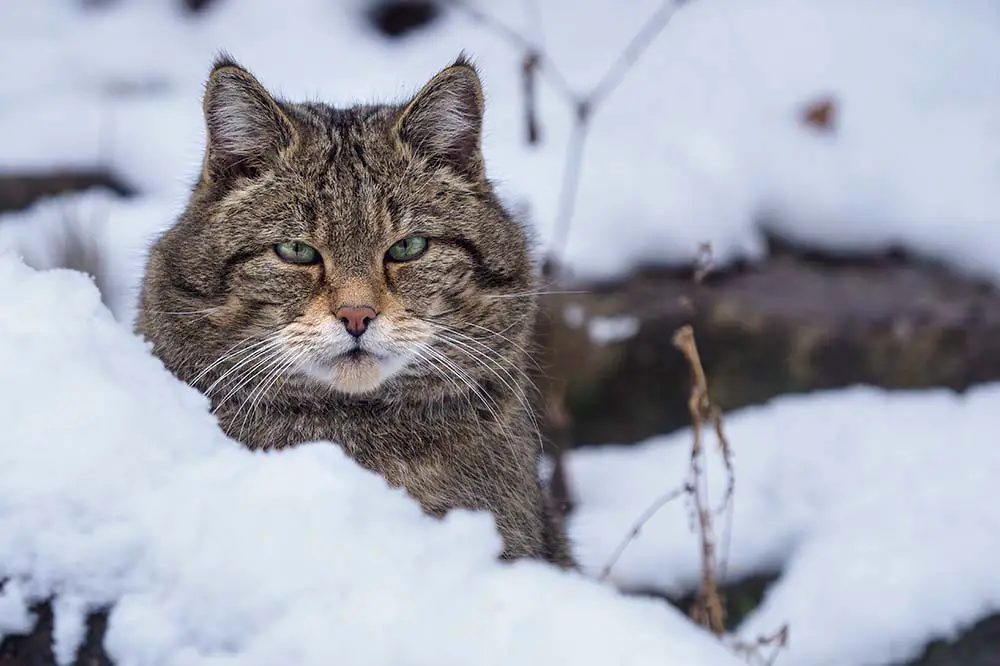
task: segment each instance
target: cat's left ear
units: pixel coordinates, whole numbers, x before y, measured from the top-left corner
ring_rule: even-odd
[[[484,177],[484,163],[481,147],[484,106],[484,98],[480,79],[473,65],[462,56],[455,63],[437,74],[405,107],[396,125],[397,136],[416,152],[434,162],[448,167],[467,177],[478,180]]]
[[[237,175],[253,178],[258,172],[267,168],[281,151],[292,145],[296,136],[295,128],[278,103],[257,80],[252,74],[227,56],[222,56],[217,60],[207,83],[203,103],[208,139],[205,168],[209,180],[221,180]]]

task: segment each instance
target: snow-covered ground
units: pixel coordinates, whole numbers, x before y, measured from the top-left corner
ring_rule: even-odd
[[[761,572],[782,572],[761,606],[736,631],[749,641],[790,624],[792,641],[781,662],[804,666],[898,663],[916,657],[930,639],[952,638],[982,617],[1000,611],[1000,576],[994,555],[1000,548],[1000,507],[995,500],[1000,458],[995,432],[1000,400],[1000,385],[990,385],[960,396],[944,390],[907,394],[864,388],[779,399],[763,407],[745,409],[728,417],[725,432],[735,451],[735,497],[728,565],[730,580]],[[575,451],[567,467],[579,504],[571,526],[578,554],[587,569],[598,573],[636,518],[663,493],[681,485],[687,473],[691,434],[685,431],[629,448],[608,447]],[[700,571],[698,542],[690,530],[689,507],[678,501],[664,507],[649,521],[612,570],[612,579],[627,587],[682,592],[695,588]],[[709,476],[718,502],[726,479],[716,455]]]
[[[278,454],[252,454],[222,436],[203,396],[173,378],[102,304],[89,279],[74,271],[35,271],[9,253],[0,256],[0,506],[0,578],[10,578],[0,594],[0,635],[30,627],[25,603],[57,594],[56,647],[68,659],[81,635],[83,611],[114,603],[106,646],[121,664],[272,664],[276,663],[461,664],[733,664],[736,659],[663,602],[626,598],[592,580],[630,525],[659,494],[681,483],[687,466],[689,432],[632,447],[588,449],[573,453],[568,469],[578,505],[570,527],[585,573],[571,575],[537,563],[498,564],[499,538],[485,515],[457,511],[442,522],[422,515],[417,505],[343,457],[335,447],[321,442]],[[737,484],[728,576],[782,570],[782,576],[737,633],[750,640],[789,623],[792,639],[782,663],[806,666],[886,664],[913,657],[932,639],[952,636],[987,614],[1000,611],[1000,577],[992,557],[1000,545],[1000,508],[992,499],[1000,472],[1000,453],[992,436],[1000,395],[999,384],[958,396],[942,391],[899,395],[866,388],[787,399],[730,415],[727,430],[734,447]],[[698,552],[683,503],[664,507],[626,550],[611,579],[625,587],[685,591],[697,584]]]
[[[7,0],[0,10],[0,171],[106,165],[141,191],[127,202],[100,191],[60,198],[0,219],[0,575],[0,633],[26,628],[25,601],[57,593],[57,646],[68,657],[80,634],[82,609],[115,602],[107,646],[123,664],[359,664],[732,664],[731,655],[662,602],[623,598],[608,586],[530,562],[505,567],[494,562],[499,540],[485,517],[460,512],[439,523],[323,443],[272,456],[248,453],[221,435],[200,395],[176,382],[127,330],[148,240],[178,214],[202,155],[201,86],[215,52],[228,49],[278,94],[341,103],[405,97],[464,48],[479,63],[488,94],[486,149],[491,173],[513,205],[526,205],[544,243],[551,238],[570,112],[544,79],[541,92],[542,146],[524,146],[518,49],[459,11],[397,44],[365,30],[361,0],[288,0],[274,4],[223,0],[203,18],[182,17],[173,0],[124,0],[84,12],[69,0]],[[877,250],[893,243],[996,279],[1000,273],[1000,4],[987,0],[695,0],[687,3],[594,117],[567,259],[582,278],[613,276],[641,261],[686,261],[708,240],[716,261],[762,256],[764,225],[798,241],[833,251]],[[729,576],[781,569],[783,575],[738,633],[751,639],[789,622],[792,642],[779,663],[797,666],[884,664],[905,658],[1000,608],[1000,575],[992,565],[1000,531],[1000,508],[992,498],[1000,457],[989,435],[1000,403],[1000,385],[959,397],[941,392],[901,395],[861,389],[784,400],[728,417],[738,475]],[[569,468],[580,505],[571,527],[582,560],[593,573],[648,503],[683,478],[687,433],[632,448],[575,452]],[[546,0],[536,3],[479,1],[480,6],[540,41],[575,88],[592,85],[658,3],[654,0]],[[697,550],[682,504],[666,507],[625,553],[612,578],[626,586],[688,591],[697,581]],[[11,248],[35,269],[59,266],[77,241],[102,263],[104,312],[95,289],[75,272],[35,272],[2,250]],[[798,121],[804,104],[831,95],[837,108],[834,132],[820,132]],[[608,320],[590,331],[595,340],[628,337],[630,321]]]
[[[68,665],[83,632],[83,611],[114,603],[105,645],[118,664],[213,665],[337,664],[458,666],[525,664],[680,664],[722,666],[739,664],[720,644],[663,602],[623,598],[610,587],[539,563],[499,564],[500,540],[487,515],[455,511],[442,521],[423,515],[417,504],[347,459],[336,446],[319,443],[276,454],[253,454],[220,433],[201,394],[177,381],[100,303],[98,292],[84,275],[70,271],[36,272],[8,253],[0,256],[0,479],[0,579],[9,579],[0,593],[0,635],[30,627],[24,602],[56,595],[56,651]]]
[[[1000,120],[1000,5],[993,0],[699,0],[687,2],[594,116],[567,258],[579,276],[612,276],[639,261],[685,261],[695,256],[699,242],[710,241],[718,262],[763,254],[762,223],[798,241],[836,251],[873,250],[895,243],[994,278],[1000,277],[1000,188]],[[544,242],[551,238],[571,111],[544,77],[540,88],[541,147],[525,146],[518,48],[458,10],[447,11],[437,24],[400,42],[390,42],[364,26],[362,0],[220,1],[204,18],[183,17],[172,0],[123,0],[83,13],[69,0],[9,0],[0,9],[0,95],[0,169],[105,164],[143,191],[164,196],[161,224],[171,220],[199,163],[202,138],[199,97],[210,62],[219,49],[227,49],[280,95],[339,103],[404,98],[465,48],[481,66],[488,97],[486,146],[490,172],[513,203],[527,203]],[[504,1],[477,4],[543,46],[574,88],[585,91],[598,80],[660,0]],[[837,109],[834,134],[818,132],[798,120],[805,104],[832,95]]]

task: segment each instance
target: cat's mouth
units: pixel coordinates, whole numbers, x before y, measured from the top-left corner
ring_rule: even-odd
[[[372,360],[379,362],[384,362],[390,359],[388,356],[364,349],[358,346],[338,355],[334,359],[334,363],[353,362],[364,362]]]
[[[368,350],[357,346],[335,356],[326,364],[326,368],[320,373],[309,373],[314,375],[321,374],[323,379],[338,391],[351,394],[368,393],[378,388],[397,369],[393,357]]]
[[[288,340],[289,352],[302,359],[295,371],[315,382],[341,393],[358,395],[373,392],[408,365],[413,357],[408,345],[402,341],[395,340],[379,329],[364,334],[363,339],[350,339],[339,326],[331,332],[338,335],[327,335],[315,338],[304,344],[301,338]]]

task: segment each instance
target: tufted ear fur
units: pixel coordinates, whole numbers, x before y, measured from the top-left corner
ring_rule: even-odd
[[[443,70],[424,86],[404,109],[396,125],[398,136],[418,154],[473,179],[484,178],[484,170],[481,146],[484,100],[480,79],[475,69],[464,57],[460,57],[455,64]]]
[[[273,160],[281,150],[291,145],[295,138],[295,127],[276,101],[248,71],[224,55],[216,61],[206,86],[203,107],[207,131],[207,142],[204,176],[211,182],[239,176],[253,178]]]

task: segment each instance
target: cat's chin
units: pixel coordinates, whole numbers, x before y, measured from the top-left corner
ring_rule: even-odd
[[[402,363],[389,359],[380,358],[370,353],[362,353],[343,354],[323,369],[313,368],[309,374],[339,392],[352,395],[360,395],[373,392],[383,385],[386,380],[400,369]]]

